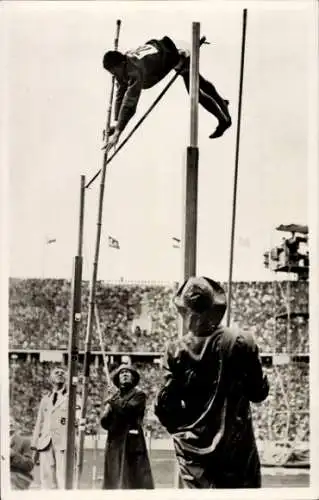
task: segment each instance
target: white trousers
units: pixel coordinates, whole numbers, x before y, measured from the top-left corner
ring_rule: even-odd
[[[65,489],[65,459],[66,451],[56,450],[53,446],[51,441],[50,446],[44,451],[40,451],[40,473],[41,489]]]

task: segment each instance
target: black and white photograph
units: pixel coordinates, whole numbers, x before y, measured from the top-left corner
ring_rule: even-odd
[[[247,489],[247,498],[317,498],[315,414],[318,410],[318,260],[318,128],[318,3],[312,1],[204,2],[186,1],[104,1],[4,1],[1,10],[3,67],[1,87],[1,235],[1,318],[2,322],[1,421],[1,497],[12,498],[19,489],[42,495],[43,491],[104,494],[114,490],[161,490],[164,495],[184,489],[218,489],[232,496]]]

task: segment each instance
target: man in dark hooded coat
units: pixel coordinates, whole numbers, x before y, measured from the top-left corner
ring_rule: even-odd
[[[101,420],[101,425],[108,433],[105,454],[105,461],[103,489],[154,489],[152,474],[142,426],[146,402],[146,396],[144,392],[136,387],[140,378],[138,372],[130,366],[123,364],[113,373],[113,384],[119,388],[118,392],[107,400],[104,414]]]
[[[226,311],[226,299],[225,292],[219,284],[206,277],[192,277],[183,284],[176,294],[175,304],[185,323],[187,334],[180,339],[169,344],[164,359],[165,383],[158,393],[154,412],[173,438],[182,486],[186,488],[259,488],[261,484],[260,463],[253,430],[250,402],[260,403],[268,396],[269,388],[267,379],[263,372],[257,346],[252,336],[248,333],[224,327],[220,323]]]

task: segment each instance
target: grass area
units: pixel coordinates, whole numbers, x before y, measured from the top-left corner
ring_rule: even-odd
[[[170,488],[174,487],[175,460],[172,451],[166,450],[153,450],[151,453],[151,464],[156,488]],[[283,469],[263,469],[262,482],[262,486],[267,488],[272,487],[309,487],[309,471],[300,469],[297,473],[292,473]],[[100,489],[102,484],[104,452],[98,449],[96,457],[93,450],[85,450],[81,489]],[[35,480],[33,486],[35,488],[39,487],[39,468],[35,468]],[[94,467],[94,462],[96,465],[96,470]]]

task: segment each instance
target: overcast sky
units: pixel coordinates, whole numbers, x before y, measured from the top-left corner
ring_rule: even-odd
[[[199,110],[199,143],[198,272],[224,281],[228,277],[231,216],[242,25],[242,7],[241,2],[216,8],[204,3],[164,2],[80,2],[24,2],[5,2],[4,19],[6,107],[5,114],[5,158],[9,174],[10,276],[24,277],[70,277],[77,244],[80,175],[85,174],[88,181],[102,165],[103,154],[100,150],[110,88],[110,77],[102,67],[102,58],[105,51],[113,47],[116,19],[121,19],[120,50],[134,48],[152,38],[166,35],[191,43],[191,22],[201,22],[201,31],[211,43],[201,49],[200,70],[230,102],[233,126],[221,139],[208,139],[218,122],[204,110]],[[281,223],[307,223],[307,181],[309,117],[309,83],[314,64],[312,40],[313,15],[308,2],[277,2],[277,9],[268,2],[267,10],[249,2],[240,153],[234,280],[273,279],[272,274],[263,269],[263,253],[275,239],[274,228]],[[158,280],[174,280],[180,277],[182,252],[172,247],[172,236],[180,238],[182,234],[183,205],[182,194],[185,153],[189,138],[189,100],[182,81],[178,80],[143,125],[111,164],[107,172],[99,270],[99,279]],[[90,278],[95,244],[99,179],[86,193],[84,261],[84,278]],[[127,131],[145,111],[166,83],[166,79],[154,88],[142,93],[137,113]],[[108,235],[119,239],[120,251],[108,247]],[[56,239],[56,243],[45,245],[46,237]]]

